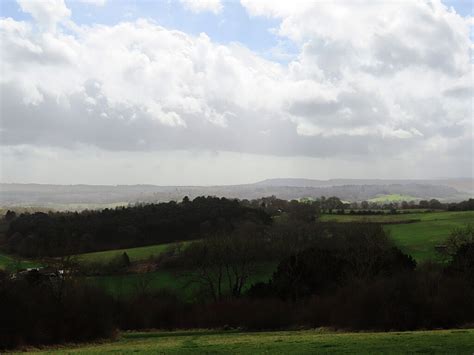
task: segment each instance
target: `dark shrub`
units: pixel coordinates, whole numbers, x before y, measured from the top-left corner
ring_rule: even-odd
[[[410,271],[414,270],[416,264],[412,258],[404,254],[398,248],[383,248],[368,246],[356,248],[327,248],[313,247],[290,257],[280,263],[269,285],[265,286],[260,284],[255,286],[249,291],[249,295],[267,295],[273,293],[284,299],[298,300],[316,294],[321,294],[329,292],[342,285],[349,280],[356,279],[369,279],[382,276],[389,277],[400,272]]]
[[[67,342],[84,341],[109,337],[113,335],[115,329],[113,319],[113,299],[100,290],[78,284],[68,284],[58,293],[58,284],[38,283],[30,283],[26,279],[14,281],[4,278],[0,283],[0,312],[1,316],[0,329],[0,348],[10,348],[22,345],[34,345]]]

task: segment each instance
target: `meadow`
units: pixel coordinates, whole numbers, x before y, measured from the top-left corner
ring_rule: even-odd
[[[157,256],[169,249],[174,243],[170,243],[168,244],[163,244],[140,247],[121,249],[103,251],[99,252],[86,253],[82,254],[76,256],[79,262],[83,262],[106,263],[111,261],[115,258],[122,255],[125,251],[127,254],[131,262],[143,261]],[[182,244],[185,245],[186,241]]]
[[[13,269],[19,269],[36,267],[39,265],[37,262],[30,260],[19,259],[16,257],[11,256],[7,254],[0,252],[0,270]]]
[[[82,263],[99,263],[104,264],[110,262],[115,258],[121,256],[125,251],[127,254],[131,262],[137,262],[144,261],[157,256],[166,251],[173,243],[163,244],[140,247],[132,248],[120,249],[80,254],[75,256],[76,260]],[[34,267],[38,265],[38,263],[32,260],[19,260],[17,256],[13,256],[0,252],[0,269],[5,269],[8,267],[21,268]],[[182,244],[186,245],[186,242]]]
[[[388,215],[324,215],[320,218],[324,221],[353,222],[355,221],[379,223],[385,224],[384,228],[390,235],[396,245],[406,253],[414,257],[417,262],[422,262],[430,260],[439,260],[441,256],[435,251],[435,246],[443,244],[446,239],[454,228],[461,227],[469,223],[474,223],[474,211],[465,211],[461,212],[425,212],[404,214]]]
[[[368,200],[369,202],[382,203],[398,202],[405,201],[413,201],[418,200],[420,199],[409,195],[395,194],[386,194],[384,195],[380,195],[371,199]]]
[[[151,332],[122,332],[114,342],[44,349],[36,352],[46,354],[66,354],[77,353],[82,354],[116,352],[122,353],[175,354],[214,354],[218,353],[237,354],[301,354],[306,353],[357,354],[405,354],[409,353],[444,354],[472,354],[474,350],[474,329],[373,333],[347,333],[331,332],[320,329],[313,330],[256,332],[218,331],[203,330],[199,331]]]
[[[154,272],[113,275],[87,277],[87,282],[105,289],[108,293],[114,296],[130,296],[141,292],[148,291],[166,290],[171,292],[186,301],[191,301],[193,296],[195,296],[198,285],[190,282],[190,275],[168,270],[159,270]],[[261,263],[258,267],[256,272],[247,283],[247,287],[257,282],[266,282],[271,276],[276,267],[276,263]]]

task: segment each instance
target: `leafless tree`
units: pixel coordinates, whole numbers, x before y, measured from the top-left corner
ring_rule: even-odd
[[[186,248],[184,255],[192,271],[184,274],[188,279],[190,284],[194,283],[200,285],[210,297],[215,300],[220,300],[226,297],[240,297],[250,278],[254,275],[257,270],[257,262],[264,243],[263,237],[261,231],[253,226],[249,225],[243,227],[232,233],[218,233],[208,236],[204,239],[193,243]]]

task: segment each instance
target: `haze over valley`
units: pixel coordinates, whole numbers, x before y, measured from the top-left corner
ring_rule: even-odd
[[[345,201],[358,202],[365,200],[378,199],[383,202],[384,196],[395,195],[400,195],[399,200],[422,200],[437,199],[447,202],[453,202],[474,197],[473,179],[464,179],[412,180],[373,180],[351,179],[318,180],[304,179],[270,179],[252,184],[219,186],[175,186],[129,185],[110,186],[98,185],[53,185],[31,184],[0,184],[0,202],[4,207],[11,206],[29,206],[48,207],[62,209],[70,208],[75,209],[107,207],[111,204],[121,204],[151,202],[180,201],[186,196],[192,199],[198,196],[212,196],[243,199],[254,199],[271,196],[276,196],[286,200],[335,196]]]

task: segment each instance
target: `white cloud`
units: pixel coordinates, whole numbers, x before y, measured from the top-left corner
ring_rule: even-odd
[[[73,1],[78,1],[83,3],[92,5],[97,6],[104,6],[106,4],[107,0],[75,0]]]
[[[149,152],[183,150],[205,150],[290,157],[299,156],[363,161],[393,157],[392,164],[407,151],[416,151],[414,158],[420,162],[430,158],[433,170],[439,156],[446,164],[452,156],[453,171],[469,170],[465,162],[472,158],[472,67],[470,61],[469,23],[437,2],[400,2],[387,4],[368,2],[309,2],[241,1],[252,16],[269,16],[279,19],[278,35],[295,43],[301,52],[287,66],[270,61],[241,45],[215,43],[205,34],[194,36],[165,28],[147,20],[107,25],[81,26],[71,24],[69,11],[62,2],[33,3],[21,0],[22,9],[31,13],[41,30],[34,23],[0,19],[1,92],[2,96],[0,140],[8,146],[49,146],[74,149],[81,145],[94,146],[103,151]],[[68,30],[64,31],[61,24],[67,24]]]
[[[211,12],[217,14],[222,11],[223,7],[221,0],[179,0],[185,8],[195,13],[207,12]]]
[[[22,11],[28,13],[36,20],[39,25],[48,30],[55,30],[57,23],[67,18],[71,15],[71,11],[67,8],[63,0],[18,0],[18,2]]]

